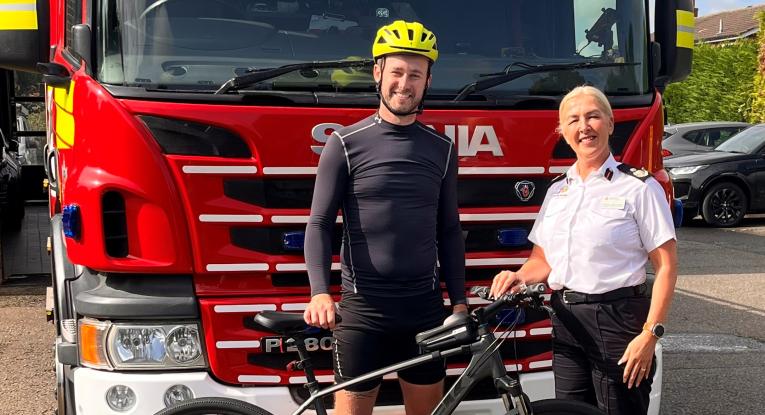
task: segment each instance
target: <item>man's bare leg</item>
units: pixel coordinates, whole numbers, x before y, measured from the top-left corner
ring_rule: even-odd
[[[431,413],[443,397],[444,389],[444,381],[442,380],[434,384],[428,385],[418,385],[407,382],[401,379],[399,379],[403,395],[406,412],[406,415],[426,415]]]
[[[379,386],[369,391],[361,392],[355,392],[342,390],[335,393],[335,402],[334,413],[337,415],[371,415],[374,407],[379,390]]]

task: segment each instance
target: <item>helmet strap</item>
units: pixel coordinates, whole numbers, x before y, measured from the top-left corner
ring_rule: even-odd
[[[382,79],[385,63],[386,56],[382,56],[380,59],[380,81],[376,83],[376,91],[380,100],[387,109],[393,114],[397,116],[406,116],[414,114],[420,115],[424,110],[424,102],[428,89],[428,85],[427,80],[430,79],[432,62],[429,62],[426,77],[426,85],[421,99],[415,110],[407,112],[401,112],[393,109],[384,97],[381,91]]]

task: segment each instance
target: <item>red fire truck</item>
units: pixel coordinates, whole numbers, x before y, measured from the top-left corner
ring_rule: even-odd
[[[650,170],[672,196],[672,188],[660,155],[663,120],[661,91],[667,83],[683,79],[690,70],[693,41],[693,18],[691,0],[657,1],[653,23],[647,0],[388,1],[352,0],[11,0],[0,3],[0,68],[43,73],[48,118],[47,165],[49,180],[58,414],[148,414],[190,397],[225,396],[247,400],[276,413],[288,413],[307,397],[301,373],[287,369],[295,356],[280,339],[268,337],[250,323],[259,310],[303,311],[310,291],[302,251],[316,168],[323,143],[332,131],[371,114],[379,103],[367,62],[375,29],[395,19],[422,21],[438,35],[440,54],[421,120],[456,141],[459,158],[459,202],[465,240],[468,285],[487,284],[497,271],[520,266],[529,253],[528,234],[551,179],[569,168],[575,157],[556,131],[559,99],[574,86],[588,83],[605,90],[614,108],[616,127],[610,143],[616,159]],[[524,388],[533,400],[552,396],[550,325],[546,316],[529,312],[508,319],[521,321],[503,347],[508,370],[520,371]],[[473,390],[460,413],[500,414],[501,406],[492,385]],[[314,354],[321,382],[331,382],[330,332],[319,332],[306,343]],[[386,379],[378,402],[380,414],[400,409],[395,379]],[[467,362],[448,361],[448,376],[453,380]],[[660,377],[656,382],[654,412],[661,392]]]

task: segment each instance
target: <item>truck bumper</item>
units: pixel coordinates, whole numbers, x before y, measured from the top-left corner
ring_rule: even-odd
[[[154,413],[165,407],[163,400],[165,392],[170,386],[182,384],[190,388],[196,397],[217,396],[239,399],[259,406],[277,415],[287,415],[293,412],[298,406],[291,396],[287,387],[234,387],[221,384],[214,380],[205,372],[159,373],[133,373],[101,371],[87,368],[75,368],[74,372],[75,396],[77,415],[146,415]],[[554,393],[552,371],[521,374],[521,380],[524,391],[534,400],[552,398]],[[136,404],[130,410],[123,412],[116,412],[107,405],[105,397],[108,389],[116,385],[124,385],[130,387],[136,394]],[[500,399],[464,401],[455,413],[459,415],[504,415],[506,412]],[[375,408],[375,414],[403,414],[403,406],[386,406]]]
[[[290,394],[288,388],[283,386],[269,387],[237,387],[221,384],[211,378],[207,372],[149,373],[132,373],[103,371],[86,368],[74,368],[73,373],[77,415],[141,415],[154,413],[166,407],[163,402],[165,391],[171,386],[181,384],[190,388],[196,397],[217,396],[239,399],[259,406],[277,415],[288,415],[299,407]],[[551,371],[521,374],[520,378],[524,392],[528,394],[532,401],[554,397],[554,379]],[[501,399],[464,401],[454,413],[458,415],[502,415],[506,413]],[[113,411],[106,403],[105,397],[108,389],[116,385],[124,385],[129,387],[136,393],[136,405],[129,410],[124,412]],[[662,380],[662,350],[659,342],[656,351],[657,370],[653,382],[649,415],[658,415],[661,398]],[[375,414],[403,414],[403,406],[384,406],[375,409]]]

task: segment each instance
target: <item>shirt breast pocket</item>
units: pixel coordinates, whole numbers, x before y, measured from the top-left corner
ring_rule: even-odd
[[[584,237],[596,245],[605,245],[620,246],[624,243],[633,239],[636,231],[636,225],[630,213],[624,208],[613,208],[593,207],[587,216],[587,223],[585,235]]]
[[[628,216],[628,212],[624,208],[620,209],[616,208],[607,208],[597,207],[592,210],[592,212],[601,217],[608,219],[614,219],[616,220],[625,218]]]

